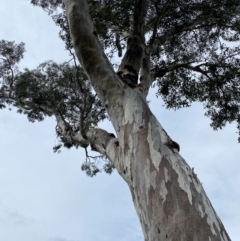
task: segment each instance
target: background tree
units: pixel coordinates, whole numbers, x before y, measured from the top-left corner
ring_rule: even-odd
[[[176,108],[187,106],[194,100],[200,100],[206,103],[207,113],[213,120],[213,128],[222,127],[228,121],[238,120],[238,99],[239,93],[238,84],[238,47],[230,49],[220,41],[238,41],[239,21],[233,16],[239,16],[239,7],[237,2],[227,2],[225,7],[231,9],[224,21],[231,21],[230,25],[225,24],[220,11],[225,4],[214,5],[215,9],[219,7],[218,12],[208,12],[212,3],[199,2],[188,5],[191,11],[179,15],[179,19],[172,18],[172,24],[169,20],[171,16],[177,16],[178,9],[173,12],[175,0],[162,4],[163,8],[159,10],[158,2],[143,7],[141,0],[135,3],[130,1],[126,4],[109,1],[103,5],[92,3],[90,8],[94,22],[106,24],[96,28],[101,43],[106,49],[110,47],[115,48],[121,56],[120,46],[124,49],[124,40],[127,40],[126,46],[127,50],[117,72],[126,92],[130,91],[129,96],[138,96],[139,104],[146,96],[150,85],[156,79],[159,86],[159,91],[168,106]],[[59,133],[65,143],[70,142],[85,147],[87,139],[93,148],[103,154],[107,154],[104,144],[114,137],[107,134],[103,144],[91,140],[94,124],[93,120],[88,121],[77,115],[79,129],[74,128],[74,122],[68,120],[77,112],[74,108],[69,113],[64,108],[64,104],[58,109],[59,100],[66,98],[63,93],[54,93],[54,88],[48,80],[46,86],[42,85],[46,76],[60,78],[53,70],[54,64],[45,63],[39,67],[47,74],[42,74],[40,70],[16,75],[15,97],[16,105],[23,109],[30,119],[42,119],[42,113],[56,116],[58,121]],[[118,13],[113,11],[112,20],[101,22],[98,15],[104,14],[110,18],[112,9],[119,9],[119,14],[126,12],[126,22],[120,32],[113,20],[117,19]],[[67,48],[73,47],[67,33],[66,19],[61,21],[54,15],[56,22],[62,26],[65,31],[61,32],[61,36],[66,42]],[[163,144],[175,152],[178,147],[163,131]],[[40,4],[52,14],[58,3],[51,4],[42,1],[34,4]],[[107,95],[101,88],[94,86],[106,109],[110,108],[103,97]],[[90,70],[84,61],[84,56],[80,51],[80,57],[83,58],[82,63],[90,77]],[[152,33],[147,44],[143,41],[143,34]],[[100,31],[108,28],[111,32],[112,37]],[[91,102],[86,101],[82,108],[85,112],[88,104],[91,108]],[[156,230],[152,230],[147,236],[156,235],[160,238],[161,234],[156,234]],[[138,73],[141,68],[141,84],[138,83]],[[196,53],[196,47],[206,50],[202,55],[203,51]],[[31,85],[26,87],[25,81],[28,77]],[[3,93],[12,92],[10,88],[5,88]],[[227,35],[228,30],[234,36],[226,37],[223,32]],[[105,111],[100,107],[96,115]],[[217,53],[218,46],[223,52]],[[38,82],[33,79],[39,79],[40,85],[38,89]],[[208,48],[211,43],[216,48]],[[76,97],[81,102],[81,94]],[[109,43],[102,40],[110,38]],[[66,104],[72,103],[74,107],[74,99]],[[3,78],[8,80],[9,73]],[[198,74],[193,78],[194,70]],[[87,90],[80,90],[83,95]],[[87,124],[87,126],[81,125],[81,122]],[[117,132],[119,139],[121,131]],[[109,51],[110,58],[113,51]],[[196,235],[188,233],[182,235]],[[70,92],[64,89],[65,94]],[[186,47],[181,50],[181,45]],[[93,76],[90,80],[95,81]],[[48,92],[51,92],[48,99]],[[150,18],[156,14],[155,18]],[[3,56],[8,60],[8,56]],[[55,64],[55,69],[59,70]],[[217,84],[222,86],[217,88]],[[76,79],[72,82],[77,83]],[[106,118],[103,114],[102,119]],[[165,154],[169,155],[168,150]],[[47,70],[43,69],[47,66]],[[117,114],[113,112],[113,116]],[[185,190],[185,187],[180,187]]]

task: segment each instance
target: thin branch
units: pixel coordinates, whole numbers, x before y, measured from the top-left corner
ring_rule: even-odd
[[[97,119],[101,113],[105,112],[105,108],[102,108],[98,113],[96,116]]]
[[[69,61],[65,61],[63,64],[63,65],[67,64],[73,60],[75,58],[71,58]]]
[[[104,157],[104,155],[94,156],[92,156],[88,155],[88,152],[86,147],[85,150],[86,160],[90,159],[88,158],[96,159]]]
[[[191,22],[180,25],[174,27],[163,35],[159,37],[156,37],[154,42],[152,44],[151,41],[148,45],[150,48],[151,46],[151,51],[153,51],[159,47],[160,45],[164,44],[167,39],[171,36],[175,34],[179,34],[180,33],[188,30],[192,30],[195,26],[201,23],[212,20],[218,20],[221,18],[211,15],[206,16],[200,15],[192,21]]]
[[[88,116],[92,108],[93,103],[94,103],[97,96],[97,94],[95,94],[94,97],[94,99],[91,103],[87,111],[85,111],[84,119],[86,119]]]
[[[211,76],[210,78],[208,74],[210,72],[202,70],[199,66],[195,66],[187,65],[185,66],[181,66],[184,68],[192,70],[196,72],[198,72],[202,74],[208,78],[208,79],[212,80]]]
[[[83,96],[83,107],[80,108],[79,124],[79,128],[82,135],[85,137],[84,126],[84,119],[86,104],[86,98],[87,98],[86,94],[86,90],[81,83],[81,79],[80,81],[78,66],[76,62],[76,58],[74,54],[74,52],[73,54],[70,48],[69,51],[72,54],[74,62],[75,67],[77,72],[76,73],[77,83],[79,87],[79,89]]]

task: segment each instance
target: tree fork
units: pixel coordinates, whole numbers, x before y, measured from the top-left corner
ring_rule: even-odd
[[[113,162],[119,173],[128,184],[132,194],[134,204],[141,223],[144,235],[146,241],[161,241],[165,240],[178,241],[230,241],[229,237],[206,195],[204,190],[195,173],[188,165],[175,148],[172,148],[169,144],[172,140],[163,129],[155,117],[150,111],[145,99],[134,89],[118,85],[118,80],[109,61],[107,59],[98,43],[96,36],[91,35],[91,31],[94,29],[90,17],[86,0],[65,0],[65,4],[67,9],[67,15],[76,52],[80,61],[90,78],[94,88],[104,105],[106,105],[106,100],[110,100],[109,104],[108,113],[115,129],[118,138],[110,138],[107,146],[103,146],[108,152],[108,156]]]

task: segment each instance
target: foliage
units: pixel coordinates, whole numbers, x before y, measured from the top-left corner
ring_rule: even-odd
[[[98,164],[100,162],[104,162],[103,169],[106,173],[111,174],[115,168],[113,162],[108,159],[104,156],[100,156],[92,157],[88,156],[88,153],[86,153],[87,158],[86,159],[86,160],[82,165],[81,169],[86,172],[87,175],[91,177],[95,176],[97,173],[101,172],[101,169],[99,169]],[[93,160],[95,161],[92,161]]]
[[[43,120],[43,114],[52,115],[58,111],[70,125],[75,132],[79,129],[80,115],[82,116],[84,125],[84,131],[86,131],[90,128],[96,126],[98,122],[106,118],[104,109],[101,105],[100,101],[93,92],[87,77],[79,66],[72,66],[67,63],[61,64],[59,65],[51,61],[49,61],[39,65],[37,69],[31,71],[26,68],[23,73],[18,75],[15,90],[15,105],[19,107],[26,114],[27,114],[30,121]],[[33,103],[39,108],[33,109],[25,108],[25,104]]]
[[[146,1],[144,24],[144,31],[146,39],[146,44],[150,44],[157,40],[159,45],[153,52],[151,56],[152,71],[155,81],[153,85],[158,87],[157,94],[161,96],[167,108],[177,109],[190,106],[193,101],[203,102],[206,114],[212,121],[212,128],[217,129],[224,127],[227,122],[237,122],[240,130],[240,108],[239,104],[240,88],[239,84],[240,66],[239,52],[240,30],[240,4],[238,0],[199,0],[195,1],[177,0],[157,0],[153,1]],[[135,0],[122,1],[110,0],[100,1],[89,0],[90,12],[99,38],[102,45],[109,57],[119,50],[119,44],[123,50],[126,45],[127,35],[133,27],[132,17],[135,10]],[[67,48],[72,48],[69,31],[62,1],[54,1],[32,0],[33,4],[41,7],[49,13],[60,28],[60,36],[64,41]],[[118,33],[120,43],[117,43],[116,33]]]
[[[153,80],[152,86],[157,87],[157,95],[161,96],[167,108],[177,109],[190,106],[192,102],[199,101],[203,103],[207,115],[212,121],[212,128],[221,129],[228,122],[236,122],[240,132],[240,60],[239,56],[240,50],[240,0],[150,0],[144,1],[144,8],[142,12],[144,42],[152,49],[151,58],[151,72]],[[42,120],[47,116],[61,115],[73,132],[85,132],[107,117],[106,111],[101,105],[100,101],[94,93],[88,79],[83,70],[76,62],[68,25],[62,0],[31,0],[32,4],[43,8],[49,14],[60,29],[59,36],[64,41],[66,49],[73,58],[70,62],[59,64],[49,61],[41,64],[34,70],[25,69],[22,73],[18,70],[17,63],[22,59],[24,51],[24,44],[5,41],[0,41],[0,76],[1,80],[0,95],[0,108],[4,108],[8,103],[17,106],[19,112],[26,114],[30,121]],[[117,51],[120,57],[122,53],[126,49],[128,37],[136,27],[133,19],[138,17],[137,1],[131,0],[88,0],[90,11],[101,45],[110,59]],[[54,148],[56,152],[62,145],[66,147],[79,146],[75,142],[63,135],[59,127],[57,125],[56,132],[62,142]],[[92,162],[86,162],[83,167],[91,176],[98,172],[98,167]],[[109,162],[104,168],[106,172],[111,172],[113,165]]]
[[[102,106],[100,101],[93,91],[88,79],[80,66],[68,63],[58,64],[52,61],[48,61],[41,64],[34,70],[24,69],[21,73],[15,65],[23,57],[24,47],[22,43],[18,45],[13,42],[1,41],[1,49],[2,61],[0,66],[1,76],[1,108],[6,107],[6,104],[11,104],[18,108],[18,112],[26,114],[30,122],[43,121],[46,116],[54,116],[58,114],[63,118],[71,132],[76,133],[80,131],[84,133],[95,126],[107,117],[105,110]],[[56,153],[63,146],[69,148],[74,146],[78,148],[78,143],[64,135],[58,125],[56,127],[56,133],[59,139],[60,143],[53,148]]]
[[[23,54],[25,50],[24,47],[24,43],[16,44],[14,42],[2,40],[0,42],[0,109],[5,108],[7,104],[8,105],[13,103],[14,102],[14,98],[13,94],[15,81],[15,75],[19,72],[18,68],[16,64],[23,58]]]

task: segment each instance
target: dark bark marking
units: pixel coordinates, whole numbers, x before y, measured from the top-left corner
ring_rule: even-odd
[[[138,82],[137,79],[138,81],[138,77],[136,76],[134,76],[130,74],[126,74],[122,79],[124,83],[125,83],[131,87],[136,87]]]
[[[170,141],[166,144],[171,150],[177,149],[178,153],[180,150],[180,145],[176,142],[172,140],[168,140]]]
[[[126,54],[126,57],[129,58],[130,62],[133,58],[136,59],[141,60],[143,52],[143,50],[141,46],[139,46],[139,41],[137,37],[132,37],[134,38],[129,38],[128,41],[129,50]]]
[[[136,77],[137,73],[136,70],[130,65],[125,65],[124,68],[125,69],[133,75],[135,75]]]
[[[176,142],[172,140],[173,147],[178,150],[179,153],[180,151],[180,145]]]
[[[123,81],[123,82],[132,87],[135,87],[137,85],[138,79],[138,75],[135,69],[130,65],[124,65],[123,69],[117,73],[120,76]]]
[[[127,50],[121,64],[120,69],[118,73],[122,78],[125,83],[131,87],[135,87],[137,85],[138,81],[138,75],[141,63],[141,61],[143,53],[142,43],[141,38],[135,35],[136,36],[129,37],[127,43]]]

